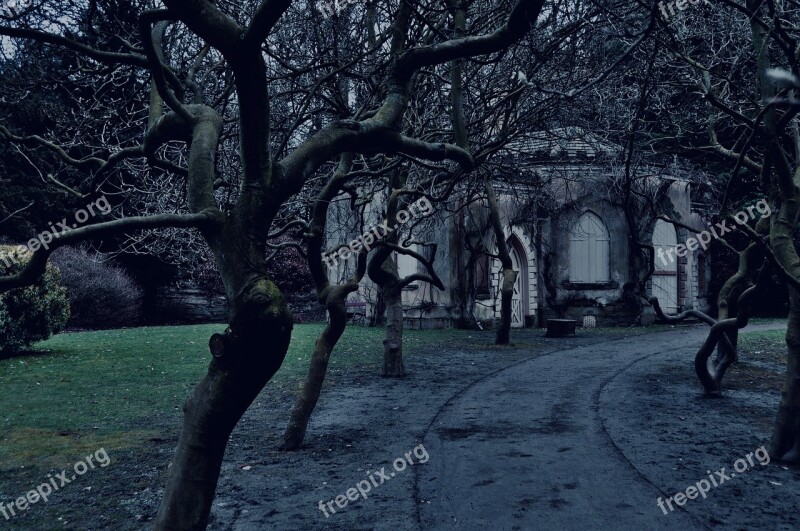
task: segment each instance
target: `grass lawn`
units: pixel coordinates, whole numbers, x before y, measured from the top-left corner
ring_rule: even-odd
[[[779,372],[784,373],[787,351],[785,330],[766,330],[743,333],[739,335],[738,346],[738,363],[749,363],[767,368],[779,368]]]
[[[786,346],[785,342],[786,330],[766,330],[760,331],[747,332],[740,335],[739,344],[741,348],[758,350],[760,348],[777,349],[778,353],[785,353]],[[765,322],[776,322],[770,321],[762,320]]]
[[[728,369],[722,383],[723,393],[726,389],[735,390],[779,393],[784,379],[787,353],[785,339],[785,330],[750,331],[739,335],[738,346],[738,361]]]
[[[154,417],[172,416],[178,423],[183,402],[207,369],[210,357],[206,342],[212,333],[221,331],[222,325],[143,328],[62,334],[39,344],[27,355],[0,361],[0,427],[0,472],[33,465],[46,469],[72,463],[88,452],[104,447],[108,450],[130,448],[159,435]],[[350,366],[374,366],[377,372],[381,361],[383,328],[349,327],[336,348],[331,363],[332,369]],[[323,324],[295,325],[291,347],[284,364],[270,385],[297,387],[305,376],[310,355]],[[469,342],[470,333],[453,330],[421,331],[406,331],[406,353],[413,356],[415,344],[440,341],[450,344]]]

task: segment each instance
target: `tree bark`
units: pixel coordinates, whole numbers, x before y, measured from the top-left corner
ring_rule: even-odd
[[[800,462],[800,295],[793,288],[790,292],[790,311],[787,323],[786,341],[787,347],[787,362],[784,382],[774,430],[772,435],[770,455],[777,459],[789,462]]]
[[[795,282],[789,288],[790,307],[786,333],[787,359],[785,379],[772,438],[770,455],[773,459],[800,463],[800,368],[797,363],[800,352],[800,294],[796,288],[796,281],[800,276],[800,261],[793,237],[800,211],[798,184],[800,180],[800,169],[795,161],[794,169],[790,164],[783,146],[783,137],[775,106],[764,109],[764,122],[766,153],[765,160],[762,165],[763,177],[771,177],[772,182],[766,178],[762,180],[770,185],[770,199],[779,206],[777,216],[770,220],[769,243],[779,270]],[[761,103],[765,105],[772,101],[776,94],[775,86],[769,77],[771,65],[768,44],[771,34],[753,17],[750,22],[754,50],[756,57],[757,88]],[[766,8],[756,0],[747,0],[747,8],[756,13],[763,13]]]
[[[336,344],[343,334],[347,325],[346,297],[354,290],[346,287],[339,287],[331,291],[327,298],[326,307],[328,311],[329,321],[322,333],[317,339],[304,386],[293,407],[288,425],[284,433],[281,449],[286,450],[296,450],[302,445],[310,419],[321,393],[327,371],[330,356]]]
[[[499,259],[501,263],[502,280],[500,289],[501,293],[501,317],[495,343],[499,345],[508,345],[510,341],[512,303],[514,286],[518,273],[513,269],[513,265],[504,233],[500,216],[499,207],[493,185],[487,176],[485,183],[490,219],[497,246]]]
[[[502,271],[501,298],[501,317],[499,326],[496,337],[496,344],[501,345],[508,345],[510,341],[510,335],[512,311],[512,303],[514,286],[517,276],[517,272],[510,268],[504,267]]]
[[[304,386],[294,405],[291,416],[283,437],[282,450],[296,450],[302,446],[310,419],[321,393],[327,371],[329,359],[338,341],[344,333],[347,323],[346,300],[349,294],[357,290],[366,269],[366,249],[359,253],[355,273],[349,280],[340,285],[330,286],[327,272],[323,266],[322,251],[325,230],[330,204],[347,180],[352,164],[352,154],[344,154],[333,177],[323,189],[314,204],[307,249],[309,269],[317,288],[319,301],[326,307],[329,318],[328,324],[317,339]]]
[[[463,210],[457,209],[453,229],[450,235],[450,247],[455,256],[451,261],[451,300],[458,313],[454,324],[457,329],[481,329],[474,315],[473,308],[475,301],[473,268],[476,254],[471,251],[469,259],[465,261],[463,255],[464,245],[469,236],[462,229],[465,223],[465,215]],[[450,62],[451,91],[450,89],[451,109],[450,117],[456,145],[468,151],[470,146],[464,107],[464,91],[463,60],[458,59]],[[448,6],[452,15],[451,25],[454,38],[461,38],[465,35],[467,12],[467,4],[454,0],[448,0]]]
[[[710,361],[710,354],[716,346],[719,352],[735,352],[735,348],[730,343],[729,338],[732,334],[731,329],[735,328],[737,332],[739,322],[735,319],[725,320],[721,315],[719,321],[702,312],[695,310],[688,310],[676,315],[666,315],[661,308],[657,297],[651,297],[649,301],[659,319],[667,323],[676,323],[691,317],[697,318],[712,327],[706,340],[695,358],[695,365],[696,373],[707,395],[719,395],[722,379],[728,367],[735,361],[735,357],[728,356],[718,357]],[[718,322],[728,322],[724,329],[714,328]]]
[[[375,244],[378,248],[369,263],[368,270],[370,279],[380,288],[381,297],[386,308],[386,333],[384,341],[384,352],[383,377],[400,378],[407,376],[403,361],[403,339],[404,317],[402,302],[402,289],[416,281],[428,282],[443,291],[444,286],[433,268],[437,246],[432,243],[421,243],[432,247],[432,253],[430,259],[410,249],[406,249],[399,245],[400,233],[397,229],[397,214],[407,207],[409,202],[405,176],[397,169],[390,178],[389,196],[386,203],[386,224],[393,230],[382,239]],[[428,270],[428,274],[415,273],[400,279],[397,263],[392,256],[393,252],[413,257]]]
[[[800,463],[800,294],[795,287],[789,287],[789,313],[786,332],[787,360],[785,378],[771,442],[770,454],[774,459],[796,463]],[[797,181],[800,177],[800,170],[796,170],[794,176],[789,170],[788,164],[775,139],[770,150],[776,163],[777,179],[781,190],[782,202],[777,219],[771,224],[770,244],[779,265],[794,279],[800,278],[800,258],[795,247],[793,235],[797,222],[799,209]]]
[[[214,358],[210,364],[208,372],[184,405],[184,422],[162,502],[154,526],[158,530],[201,530],[206,528],[225,450],[230,434],[246,410],[281,365],[288,349],[292,327],[292,316],[281,294],[270,281],[260,278],[250,284],[236,300],[232,310],[231,326],[225,333],[212,336],[210,346]]]
[[[757,243],[752,243],[739,254],[739,261],[738,270],[728,279],[720,290],[718,297],[718,320],[722,320],[736,317],[738,312],[738,300],[742,293],[752,285],[751,277],[753,274],[758,252],[758,247]],[[727,332],[729,344],[722,342],[718,345],[716,360],[717,364],[726,358],[730,358],[732,364],[738,360],[738,329],[734,329]],[[768,230],[768,225],[762,222],[757,228],[759,232]]]
[[[404,287],[418,281],[431,284],[440,290],[444,290],[444,285],[433,268],[436,252],[436,245],[431,243],[432,251],[430,260],[416,252],[388,242],[378,242],[379,248],[369,262],[368,270],[370,278],[378,285],[386,307],[386,335],[384,341],[384,360],[383,377],[404,378],[406,373],[403,361],[403,339],[404,317],[402,302],[402,291]],[[416,273],[403,278],[399,277],[397,265],[392,256],[393,252],[412,256],[428,270],[428,274]],[[388,202],[388,219],[394,219],[398,202],[394,193]],[[396,232],[388,237],[397,239]]]
[[[695,356],[695,371],[703,386],[705,394],[709,396],[719,396],[721,388],[721,383],[726,371],[735,360],[733,356],[727,355],[718,361],[710,359],[712,354],[719,343],[727,343],[725,351],[735,353],[735,348],[728,342],[732,331],[743,328],[747,325],[752,309],[752,299],[759,287],[763,282],[767,268],[763,266],[759,274],[759,280],[739,297],[737,304],[739,309],[736,318],[720,319],[712,326],[708,336]]]
[[[394,378],[402,378],[406,376],[406,372],[403,361],[403,333],[404,329],[403,322],[403,313],[401,291],[393,285],[389,285],[382,288],[384,298],[386,305],[386,334],[383,342],[384,350],[383,377]]]

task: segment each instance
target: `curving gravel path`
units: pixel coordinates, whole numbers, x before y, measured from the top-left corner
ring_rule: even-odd
[[[665,514],[656,503],[708,477],[705,470],[715,471],[726,465],[729,476],[734,462],[768,442],[768,433],[751,427],[746,418],[737,418],[736,395],[722,400],[703,400],[686,367],[708,330],[700,327],[634,337],[545,354],[515,365],[476,382],[448,402],[433,421],[423,440],[429,452],[438,457],[418,471],[419,522],[422,529],[477,529],[519,530],[544,529],[704,529],[719,526],[734,529],[797,529],[796,507],[800,506],[797,472],[773,464],[762,466],[757,458],[745,473],[709,490],[706,499],[683,500],[683,508],[672,502],[676,510]],[[778,397],[762,406],[774,412]]]

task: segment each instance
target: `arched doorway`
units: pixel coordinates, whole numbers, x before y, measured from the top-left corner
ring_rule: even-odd
[[[512,262],[512,267],[517,273],[512,300],[512,305],[511,326],[515,328],[520,328],[525,326],[526,315],[529,315],[529,289],[528,280],[529,276],[528,265],[528,261],[524,249],[516,235],[512,235],[507,242],[509,252]],[[498,318],[500,312],[502,273],[500,269],[499,261],[497,261],[498,268],[495,283],[496,310]]]
[[[678,258],[675,251],[677,244],[677,234],[673,224],[657,219],[653,233],[653,244],[655,252],[655,268],[652,278],[652,295],[658,298],[661,307],[665,313],[677,313],[679,309],[678,299]]]

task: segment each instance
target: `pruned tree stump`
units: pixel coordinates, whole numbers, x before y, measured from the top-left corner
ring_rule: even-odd
[[[577,321],[566,319],[547,319],[547,332],[545,337],[565,337],[569,335],[576,335],[576,325]]]

